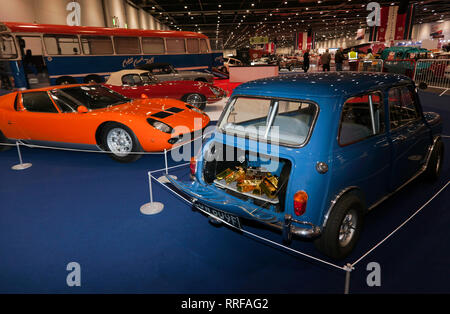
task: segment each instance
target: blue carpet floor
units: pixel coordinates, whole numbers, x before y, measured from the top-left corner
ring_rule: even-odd
[[[249,236],[241,234],[224,227],[213,227],[201,214],[191,211],[189,206],[158,183],[153,184],[155,199],[164,202],[165,209],[158,215],[146,216],[139,212],[140,206],[149,201],[147,171],[164,167],[163,156],[146,156],[134,163],[125,165],[114,162],[102,154],[72,152],[22,148],[24,162],[30,162],[34,165],[27,170],[16,172],[9,168],[19,161],[15,149],[0,153],[0,293],[343,293],[345,273]],[[445,190],[397,233],[360,262],[352,274],[350,293],[449,293],[450,237],[450,187]],[[450,139],[446,138],[447,153],[441,178],[434,184],[417,180],[367,215],[365,230],[356,249],[348,259],[339,263],[353,262],[382,239],[432,197],[450,179]],[[444,121],[444,134],[450,135],[450,97],[421,92],[421,100],[426,110],[440,112]],[[77,261],[81,266],[81,287],[67,287],[66,282],[66,264]],[[381,266],[381,287],[368,287],[366,264],[377,261]],[[291,247],[323,259],[310,242],[296,241]],[[279,242],[279,234],[249,226],[245,229]],[[172,172],[178,176],[186,176],[189,168],[180,168]]]

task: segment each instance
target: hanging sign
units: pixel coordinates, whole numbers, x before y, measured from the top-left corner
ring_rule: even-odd
[[[251,37],[250,40],[250,44],[254,45],[259,44],[267,44],[269,42],[269,38],[266,36],[261,36],[257,37]]]

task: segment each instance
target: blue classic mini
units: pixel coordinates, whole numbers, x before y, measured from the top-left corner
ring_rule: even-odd
[[[196,207],[238,228],[248,219],[257,221],[281,230],[284,242],[289,243],[293,236],[313,238],[318,249],[332,258],[339,259],[348,255],[354,247],[362,229],[364,214],[419,175],[433,179],[439,176],[442,166],[444,147],[440,137],[442,126],[440,116],[435,113],[423,113],[414,83],[407,76],[379,73],[341,73],[292,74],[244,83],[235,89],[219,120],[215,133],[204,141],[201,152],[191,162],[192,182],[183,182],[169,178],[173,185],[192,199]]]

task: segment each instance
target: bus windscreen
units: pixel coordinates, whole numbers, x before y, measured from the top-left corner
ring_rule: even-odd
[[[17,52],[14,43],[13,37],[9,35],[0,35],[0,59],[12,59],[17,58]]]

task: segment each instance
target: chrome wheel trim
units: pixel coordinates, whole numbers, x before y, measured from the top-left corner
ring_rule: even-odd
[[[350,243],[353,238],[355,234],[356,228],[358,222],[357,219],[357,214],[355,210],[354,209],[350,209],[345,216],[341,224],[339,232],[339,244],[342,248],[346,246]]]
[[[437,154],[436,166],[435,170],[436,174],[438,174],[440,170],[441,162],[441,154],[439,154],[441,153]]]
[[[202,98],[200,94],[191,94],[186,98],[186,102],[195,107],[199,108],[202,104],[203,103]]]
[[[133,142],[131,137],[128,132],[121,128],[113,128],[108,132],[107,137],[107,145],[109,150],[116,155],[120,157],[127,156],[132,150],[133,146]]]

